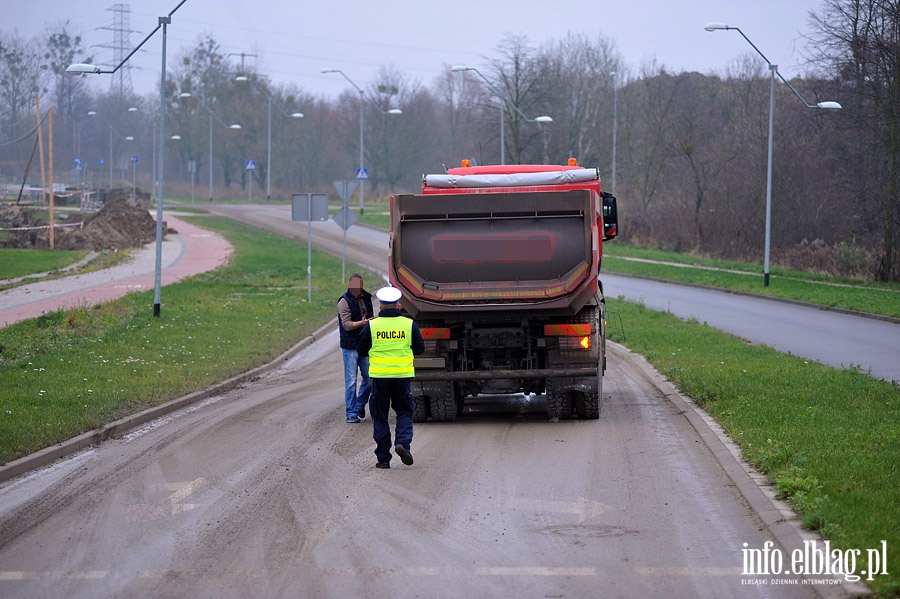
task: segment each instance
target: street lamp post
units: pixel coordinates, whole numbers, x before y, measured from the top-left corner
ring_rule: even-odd
[[[116,66],[110,70],[103,70],[98,66],[86,63],[75,63],[66,68],[66,72],[72,74],[112,74],[118,71],[158,30],[162,29],[161,76],[160,97],[159,158],[156,239],[156,259],[153,316],[159,318],[161,310],[161,279],[162,245],[163,189],[163,169],[162,165],[164,153],[166,66],[166,47],[167,25],[171,23],[171,17],[187,0],[181,0],[166,16],[158,18],[158,25]]]
[[[617,74],[614,70],[611,74],[613,83],[614,100],[613,105],[613,120],[612,143],[612,154],[611,177],[611,191],[612,195],[615,195],[616,183],[616,160],[617,138],[617,80],[616,76]]]
[[[328,68],[323,68],[320,72],[324,74],[337,73],[344,77],[359,93],[359,120],[360,140],[359,144],[360,148],[359,169],[357,176],[360,187],[360,213],[362,214],[364,210],[364,184],[365,180],[364,161],[364,120],[363,105],[364,93],[362,89],[355,83],[340,69]]]
[[[491,91],[500,99],[500,161],[501,165],[505,165],[505,136],[504,132],[505,126],[505,121],[504,108],[508,100],[505,95],[498,91],[492,84],[488,78],[475,67],[471,67],[464,65],[455,65],[450,67],[451,72],[475,71],[488,86]],[[526,116],[511,100],[509,103],[518,114],[527,122],[548,123],[554,120],[548,116],[539,116],[533,119]]]
[[[267,160],[266,164],[267,184],[267,200],[271,200],[271,173],[272,169],[271,152],[271,120],[273,100],[272,94],[255,80],[251,80],[267,97]],[[296,112],[289,114],[276,103],[275,105],[282,114],[289,118],[303,118],[304,114],[300,112]],[[235,78],[236,81],[247,81],[251,79],[244,75],[240,75]]]
[[[225,129],[241,129],[241,125],[236,123],[228,126],[220,117],[213,112],[206,103],[201,101],[201,106],[208,111],[209,119],[209,145],[208,149],[209,155],[208,161],[209,181],[209,202],[212,203],[214,198],[213,191],[213,119],[219,122]],[[193,95],[188,92],[182,92],[180,95],[181,98],[189,98]]]
[[[838,102],[832,101],[819,102],[813,105],[808,103],[799,93],[779,72],[776,64],[771,63],[759,49],[738,27],[733,27],[723,23],[712,22],[707,24],[704,29],[710,32],[721,30],[736,30],[766,62],[770,71],[770,92],[768,126],[766,196],[765,221],[764,278],[764,286],[769,287],[770,271],[771,208],[773,157],[773,131],[775,76],[777,75],[791,90],[807,108],[825,110],[837,110],[843,108]]]

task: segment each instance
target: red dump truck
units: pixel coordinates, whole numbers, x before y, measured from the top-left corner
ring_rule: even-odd
[[[600,189],[599,169],[578,167],[571,159],[569,165],[464,166],[440,174],[424,175],[422,193],[392,196],[389,250],[389,280],[403,292],[402,308],[415,318],[426,341],[426,352],[415,359],[416,376],[411,385],[416,400],[415,421],[452,421],[462,412],[466,398],[493,394],[546,393],[549,419],[599,419],[605,356],[605,301],[599,275],[603,242],[617,235],[616,198]]]

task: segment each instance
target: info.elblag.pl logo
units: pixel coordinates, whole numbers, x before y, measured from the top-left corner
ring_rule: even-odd
[[[880,548],[862,550],[858,549],[832,549],[828,539],[821,544],[814,540],[805,540],[802,548],[794,549],[790,554],[790,560],[786,559],[781,549],[774,547],[774,542],[766,541],[761,549],[749,548],[748,543],[743,543],[742,555],[743,561],[742,575],[761,576],[795,575],[800,576],[843,576],[845,581],[858,582],[864,575],[868,581],[874,580],[875,575],[888,575],[887,554],[887,542],[882,539]]]

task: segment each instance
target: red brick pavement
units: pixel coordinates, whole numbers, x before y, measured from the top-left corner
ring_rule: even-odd
[[[125,265],[93,273],[64,277],[55,281],[39,282],[14,288],[0,293],[0,326],[5,326],[52,311],[100,303],[121,297],[130,292],[153,289],[155,285],[155,242],[139,252],[140,258]],[[222,236],[167,215],[167,225],[177,231],[177,235],[167,235],[161,273],[161,285],[165,286],[190,276],[212,270],[226,263],[234,249]],[[165,310],[165,292],[161,296],[163,314]]]

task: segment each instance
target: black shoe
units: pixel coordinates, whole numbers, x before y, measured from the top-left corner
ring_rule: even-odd
[[[395,452],[400,458],[403,464],[407,465],[411,465],[414,463],[412,455],[409,450],[404,447],[400,445],[395,445]]]
[[[376,464],[376,468],[383,469],[389,469],[390,467],[390,463],[388,462],[377,462]]]
[[[360,419],[364,419],[366,415],[366,413],[365,406],[359,408],[358,412],[358,416]]]

